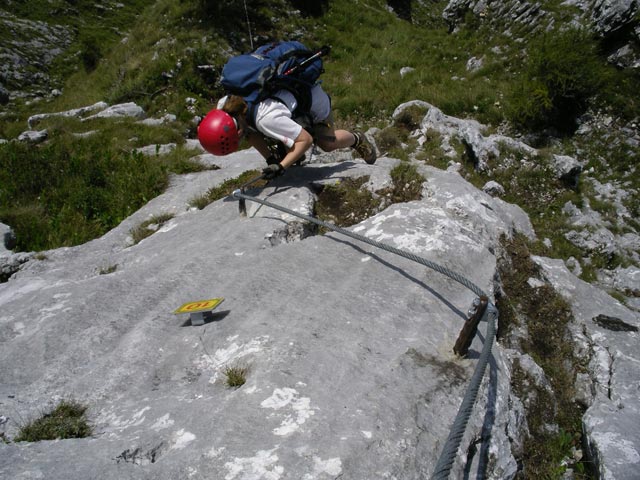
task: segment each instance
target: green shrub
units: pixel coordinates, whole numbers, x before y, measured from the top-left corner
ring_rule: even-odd
[[[592,96],[597,93],[606,80],[606,68],[599,58],[596,41],[585,31],[574,29],[561,32],[556,31],[546,32],[532,41],[527,50],[528,54],[521,76],[509,98],[508,115],[511,121],[519,127],[525,129],[541,129],[553,127],[563,132],[571,132],[575,129],[577,117],[585,111]]]
[[[87,72],[93,71],[96,67],[103,54],[101,48],[101,42],[96,35],[85,33],[80,35],[80,57]]]
[[[91,428],[87,421],[85,414],[88,407],[74,401],[63,400],[53,409],[41,417],[22,426],[17,437],[13,440],[16,442],[26,441],[27,442],[34,442],[44,440],[49,440],[75,438],[84,438],[91,435]]]

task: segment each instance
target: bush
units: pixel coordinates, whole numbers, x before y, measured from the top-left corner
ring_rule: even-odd
[[[100,44],[102,43],[95,35],[84,33],[80,35],[80,57],[87,72],[91,72],[97,67],[98,63],[103,56]]]
[[[33,442],[44,440],[49,440],[75,438],[84,438],[91,435],[91,428],[86,419],[85,415],[87,407],[76,402],[63,400],[55,408],[38,419],[32,421],[21,427],[18,436],[13,440],[16,442],[26,441]]]
[[[508,114],[511,121],[520,128],[537,130],[552,127],[562,132],[569,133],[575,130],[577,117],[585,111],[589,101],[604,83],[606,79],[606,68],[599,58],[595,40],[587,33],[581,30],[572,29],[562,32],[548,32],[533,40],[528,49],[529,54],[520,78],[509,99]]]

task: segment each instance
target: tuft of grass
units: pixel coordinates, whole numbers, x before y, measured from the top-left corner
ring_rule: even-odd
[[[241,365],[235,365],[226,367],[223,372],[226,377],[226,385],[231,388],[238,388],[245,384],[249,370],[249,367]]]
[[[317,199],[315,207],[317,217],[325,221],[329,221],[341,227],[347,227],[357,224],[378,213],[381,205],[381,199],[375,196],[367,189],[362,186],[370,179],[367,175],[359,178],[346,178],[336,184],[318,186]]]
[[[75,438],[84,438],[91,435],[92,429],[87,420],[86,413],[88,407],[72,400],[63,400],[54,408],[37,419],[30,422],[20,428],[18,435],[14,440],[16,442],[35,442],[45,440],[49,440]]]
[[[117,264],[114,264],[102,267],[99,268],[98,273],[101,275],[105,275],[113,273],[117,270],[118,266]]]
[[[244,172],[238,177],[226,180],[220,185],[211,189],[204,195],[194,198],[189,201],[189,205],[198,209],[201,210],[211,203],[228,196],[234,191],[250,180],[261,174],[258,170],[250,170]],[[268,183],[264,180],[260,180],[253,184],[252,187],[261,187]]]
[[[407,202],[415,200],[420,200],[422,197],[422,185],[425,179],[418,171],[415,165],[407,162],[401,162],[391,170],[390,174],[393,184],[390,197],[392,203],[396,203]]]
[[[335,224],[341,227],[347,227],[359,223],[376,214],[391,203],[407,202],[421,199],[422,184],[425,180],[414,165],[408,162],[401,162],[389,172],[392,179],[392,186],[378,191],[374,194],[363,186],[369,180],[368,176],[356,178],[346,178],[336,184],[328,185],[316,185],[317,200],[315,204],[315,212],[318,218]]]
[[[133,239],[134,245],[137,244],[154,233],[166,223],[174,217],[174,214],[166,213],[164,214],[156,215],[134,228],[130,232]]]

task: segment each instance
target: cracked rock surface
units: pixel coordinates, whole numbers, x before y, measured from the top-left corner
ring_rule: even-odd
[[[638,343],[638,329],[640,322],[639,316],[597,288],[578,279],[566,269],[562,261],[536,257],[534,261],[542,267],[546,278],[570,303],[577,323],[573,325],[574,335],[583,342],[590,354],[591,386],[588,401],[590,405],[583,419],[583,426],[591,453],[599,462],[600,479],[636,479],[640,462],[640,434],[637,427],[640,423],[640,406],[637,401],[640,390],[640,347]]]
[[[237,201],[225,198],[201,210],[189,209],[188,200],[263,162],[251,149],[223,158],[202,155],[200,159],[221,169],[173,177],[170,188],[103,237],[80,246],[47,251],[45,260],[29,261],[0,288],[0,413],[9,420],[2,425],[8,438],[15,436],[20,418],[32,418],[62,398],[74,398],[88,405],[94,432],[91,438],[0,445],[1,478],[89,478],[99,470],[101,478],[167,478],[281,479],[419,477],[430,476],[482,347],[481,335],[474,340],[469,359],[457,359],[451,351],[474,294],[440,274],[408,260],[332,233],[272,243],[273,234],[294,223],[280,213],[248,202],[248,217],[239,216]],[[494,247],[500,235],[518,230],[532,235],[527,216],[519,209],[476,189],[456,174],[421,166],[424,200],[394,205],[352,228],[364,236],[414,253],[461,272],[490,293],[495,271]],[[314,198],[307,185],[369,174],[371,189],[386,184],[396,160],[383,157],[372,167],[360,160],[329,163],[319,157],[315,163],[295,168],[256,194],[297,211],[310,214]],[[509,386],[500,349],[495,347],[495,360],[477,402],[478,413],[469,426],[453,475],[458,475],[486,428],[483,411],[490,409],[494,426],[489,447],[500,455],[491,468],[500,476],[514,474],[516,467],[507,435]],[[184,302],[223,296],[226,301],[200,326],[192,326],[187,318],[171,313]],[[169,212],[176,215],[147,239],[132,246],[129,230],[154,215]],[[225,367],[248,365],[247,383],[235,390],[225,386]]]

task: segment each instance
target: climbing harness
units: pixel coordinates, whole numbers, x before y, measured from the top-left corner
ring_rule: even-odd
[[[444,480],[448,478],[472,412],[489,359],[496,331],[496,324],[498,317],[498,310],[489,300],[485,292],[465,277],[447,268],[423,258],[392,246],[366,237],[316,218],[296,212],[290,209],[256,197],[245,195],[245,189],[263,177],[262,175],[250,181],[232,192],[232,197],[239,200],[241,214],[246,215],[246,207],[244,203],[247,200],[275,209],[343,235],[405,258],[425,266],[442,274],[459,283],[474,293],[479,297],[472,307],[474,314],[465,327],[474,333],[478,323],[482,320],[486,321],[487,325],[483,348],[449,434],[436,465],[432,476],[432,480]],[[469,340],[465,344],[457,347],[462,354],[468,346]]]

